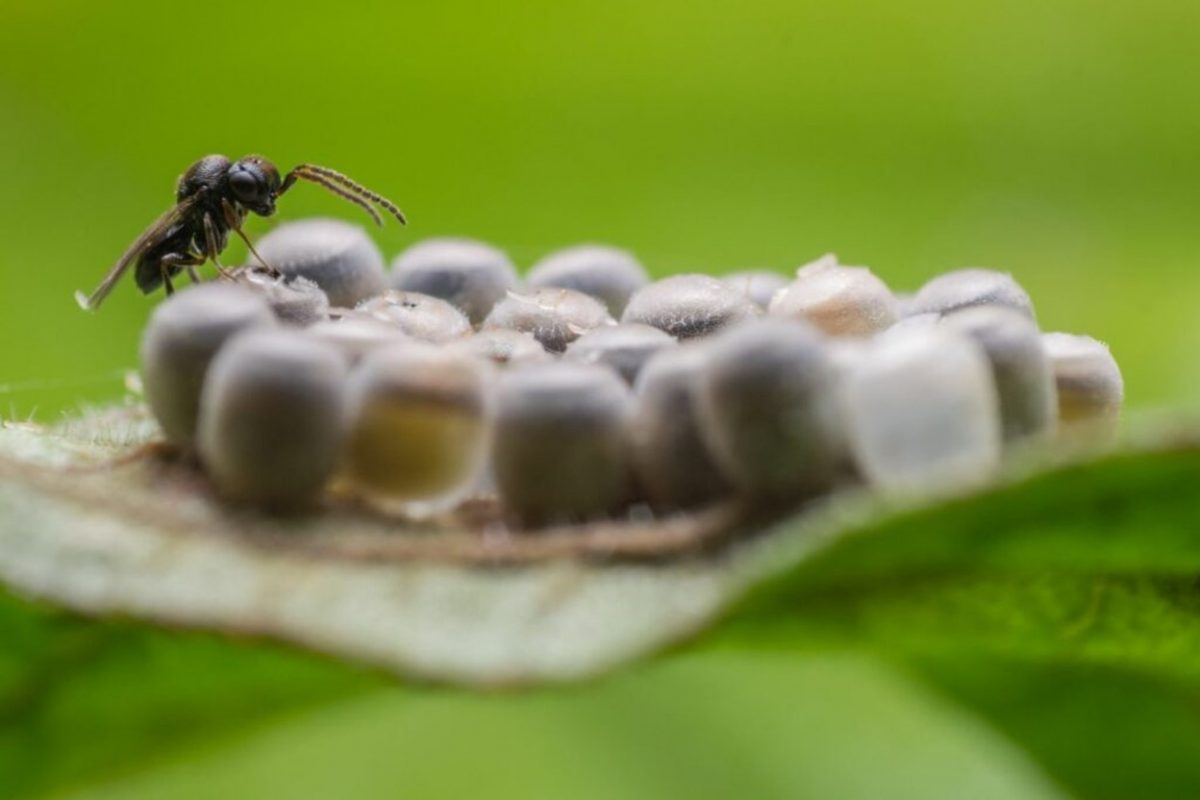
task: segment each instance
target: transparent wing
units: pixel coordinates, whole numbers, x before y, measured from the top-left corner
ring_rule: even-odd
[[[168,229],[183,218],[195,203],[199,195],[194,195],[177,204],[154,221],[126,250],[92,293],[86,296],[78,290],[75,294],[75,299],[84,310],[95,310],[113,289],[130,265],[143,251],[159,242]]]

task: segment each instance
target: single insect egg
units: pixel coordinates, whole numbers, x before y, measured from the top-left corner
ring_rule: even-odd
[[[1058,404],[1057,413],[1061,427],[1068,432],[1112,434],[1118,424],[1124,397],[1124,385],[1121,372],[1107,345],[1091,337],[1064,333],[1046,333],[1042,338],[1051,367],[1056,387]]]
[[[479,325],[497,302],[518,284],[516,270],[507,255],[499,249],[485,243],[467,238],[446,237],[428,239],[412,245],[393,261],[390,284],[393,289],[424,294],[445,300],[466,314],[472,325]]]
[[[967,337],[946,327],[917,328],[879,337],[845,377],[842,388],[846,425],[851,452],[860,473],[873,485],[892,492],[935,491],[988,478],[1000,463],[1001,429],[998,397],[989,363],[982,349]]]
[[[326,294],[329,302],[335,306],[350,307],[367,298],[380,294],[386,287],[383,254],[362,227],[335,219],[313,218],[282,224],[263,237],[256,246],[265,261],[288,278],[303,277],[315,282]]]
[[[471,336],[453,343],[453,347],[471,355],[491,362],[496,365],[503,366],[551,361],[554,357],[529,333],[499,328],[480,331]]]
[[[329,312],[329,301],[324,292],[312,281],[302,277],[288,279],[270,274],[261,268],[245,267],[236,272],[236,283],[247,286],[257,292],[265,299],[279,321],[286,325],[305,327],[326,319]]]
[[[649,279],[643,266],[629,251],[613,247],[595,244],[584,244],[559,250],[544,257],[532,267],[527,277],[527,284],[533,288],[550,287],[576,290],[600,300],[614,317],[619,317],[633,293],[648,283]]]
[[[249,288],[224,282],[209,282],[178,291],[156,307],[150,318],[141,340],[140,357],[144,390],[147,402],[168,440],[179,445],[189,445],[195,436],[202,386],[211,361],[227,339],[242,330],[258,326],[272,326],[277,323],[271,309],[261,296]]]
[[[775,294],[769,307],[770,315],[806,320],[825,333],[836,336],[869,336],[892,326],[899,318],[897,303],[889,288],[867,268],[840,265],[834,255],[830,254],[797,270],[795,280],[783,290]]]
[[[505,372],[499,377],[495,428],[492,449],[492,471],[505,510],[528,527],[605,518],[619,512],[632,498],[632,485],[626,427],[633,400],[630,390],[613,371],[596,366],[565,362],[526,365]]]
[[[410,339],[396,326],[367,315],[351,312],[338,318],[319,322],[305,329],[305,334],[333,346],[344,358],[348,366],[354,366],[368,353],[376,349]]]
[[[989,362],[999,399],[1000,416],[1004,441],[1009,444],[1046,433],[1055,427],[1057,402],[1053,376],[1041,335],[1035,323],[1025,314],[1003,306],[976,306],[946,316],[941,324],[971,338],[983,351]]]
[[[802,497],[830,486],[839,476],[845,461],[844,437],[835,390],[837,372],[824,338],[806,322],[768,317],[738,325],[714,338],[708,345],[709,367],[700,376],[696,387],[703,433],[721,469],[744,493],[786,499]]]
[[[295,330],[281,329],[248,331],[232,339],[214,360],[204,386],[197,439],[201,460],[220,493],[233,500],[282,509],[305,505],[314,500],[332,474],[343,437],[342,420],[347,369],[343,358],[333,347]]]
[[[722,279],[727,285],[745,295],[764,311],[768,308],[773,297],[778,291],[789,285],[788,279],[779,273],[771,270],[742,270],[725,275]]]
[[[918,291],[909,308],[909,314],[932,312],[944,315],[965,308],[982,305],[999,305],[1009,307],[1033,319],[1035,315],[1031,299],[1025,290],[1008,274],[981,268],[967,268],[949,272],[931,279]]]
[[[347,437],[343,455],[343,472],[351,483],[376,499],[404,501],[408,512],[421,515],[451,507],[475,481],[485,455],[490,421],[487,392],[489,365],[462,352],[413,341],[380,349],[367,356],[351,376],[347,409]]]
[[[438,298],[414,292],[391,290],[379,296],[366,300],[358,305],[355,310],[395,326],[406,335],[416,340],[434,343],[444,343],[470,336],[472,328],[466,316],[451,304]]]
[[[639,484],[654,507],[661,510],[685,509],[711,503],[731,493],[731,484],[717,465],[711,450],[703,435],[703,424],[699,415],[697,395],[698,382],[709,366],[707,348],[702,343],[691,343],[657,352],[642,369],[635,385],[636,408],[631,425],[632,454]]]
[[[562,353],[570,343],[589,330],[615,324],[604,305],[594,298],[574,290],[554,288],[541,288],[511,292],[495,306],[483,324],[484,331],[499,328],[531,333],[551,353]]]
[[[761,312],[757,305],[744,294],[730,289],[726,283],[710,276],[699,274],[685,274],[665,278],[638,290],[630,299],[620,321],[627,323],[639,323],[656,327],[679,339],[685,339],[708,335],[734,322],[759,316]]]
[[[627,323],[593,329],[585,333],[569,345],[564,356],[567,360],[603,365],[615,370],[626,382],[632,385],[643,366],[653,355],[663,349],[675,346],[677,341],[668,334],[650,326],[634,323]]]

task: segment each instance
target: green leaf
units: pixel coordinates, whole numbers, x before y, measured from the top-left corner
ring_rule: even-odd
[[[1200,795],[1200,509],[1190,499],[1200,474],[1200,452],[1185,441],[1143,448],[1013,479],[971,495],[899,508],[870,498],[841,496],[748,538],[720,539],[715,521],[578,532],[586,548],[638,543],[615,559],[596,559],[601,550],[524,551],[519,559],[479,560],[465,549],[410,551],[379,564],[329,545],[328,535],[361,541],[369,523],[333,508],[336,531],[222,510],[169,466],[139,458],[110,471],[81,469],[129,446],[127,420],[109,429],[10,431],[0,440],[8,462],[0,462],[0,570],[23,592],[93,615],[116,613],[214,631],[244,631],[333,653],[390,670],[489,684],[554,682],[598,674],[720,621],[717,629],[683,656],[668,656],[597,682],[503,695],[388,688],[383,678],[265,644],[63,616],[13,599],[2,617],[11,648],[0,662],[9,762],[0,762],[0,791],[81,788],[81,797],[329,795],[457,797],[486,783],[490,796],[1187,797]],[[226,569],[268,576],[245,604],[230,603]],[[391,532],[425,547],[464,531]],[[280,628],[278,610],[308,596],[307,614]],[[113,592],[112,569],[141,592]],[[331,620],[350,629],[349,638],[324,638]]]
[[[916,510],[849,531],[752,590],[729,615],[720,641],[748,646],[864,645],[906,666],[946,696],[982,715],[1036,758],[1057,781],[1084,797],[1200,797],[1200,508],[1193,488],[1200,482],[1200,453],[1183,446],[1173,450],[1122,454],[1046,474],[932,508]]]

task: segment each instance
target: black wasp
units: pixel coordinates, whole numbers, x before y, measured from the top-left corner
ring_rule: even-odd
[[[282,178],[273,163],[264,157],[252,155],[233,161],[222,155],[209,155],[194,163],[179,179],[175,206],[162,215],[133,242],[90,295],[76,294],[77,300],[86,311],[97,308],[136,259],[135,279],[143,293],[150,293],[162,285],[169,295],[173,290],[171,279],[185,269],[193,281],[199,280],[195,268],[211,259],[222,274],[228,274],[217,258],[227,245],[228,233],[231,229],[242,238],[256,258],[267,267],[241,228],[249,211],[266,218],[275,212],[275,203],[298,179],[312,182],[361,207],[380,225],[382,221],[372,202],[392,214],[404,225],[404,216],[395,204],[337,171],[313,164],[301,164]]]

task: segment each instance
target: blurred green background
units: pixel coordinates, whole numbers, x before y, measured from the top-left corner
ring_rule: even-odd
[[[1196,322],[1200,105],[1200,5],[1169,0],[1101,4],[1079,0],[1011,2],[637,2],[237,3],[214,0],[188,5],[4,0],[0,13],[0,223],[3,227],[0,409],[50,420],[76,404],[120,395],[119,371],[134,365],[139,328],[154,303],[125,284],[99,315],[84,315],[72,304],[73,289],[90,289],[134,236],[172,201],[176,176],[201,154],[262,152],[285,168],[305,159],[336,166],[399,201],[412,225],[380,229],[377,238],[389,256],[419,237],[456,232],[506,246],[522,267],[555,246],[596,239],[631,247],[655,273],[765,265],[785,270],[832,249],[847,262],[869,264],[896,289],[912,288],[940,270],[982,264],[1011,271],[1033,294],[1044,328],[1089,332],[1109,342],[1126,373],[1130,405],[1193,404],[1200,399],[1200,322]],[[301,187],[283,201],[277,220],[321,213],[367,221],[357,210],[313,187]],[[276,221],[254,221],[259,234]]]
[[[586,239],[628,246],[656,273],[766,266],[788,270],[827,251],[873,268],[897,290],[910,289],[949,268],[978,264],[1010,271],[1032,292],[1043,328],[1091,333],[1109,342],[1125,372],[1130,406],[1192,408],[1200,401],[1199,230],[1200,4],[1165,0],[1105,4],[1077,0],[971,3],[940,1],[550,2],[318,3],[290,2],[105,3],[5,0],[0,5],[0,297],[0,414],[51,420],[80,404],[120,397],[122,371],[135,365],[139,329],[156,301],[124,284],[97,315],[78,311],[71,292],[91,288],[135,235],[172,201],[176,176],[202,154],[262,152],[285,168],[304,160],[335,166],[400,202],[412,224],[376,232],[389,257],[422,236],[462,233],[496,242],[524,267],[552,248]],[[1036,796],[1049,791],[1018,751],[873,658],[833,654],[802,661],[722,652],[669,660],[581,689],[483,699],[390,690],[251,733],[152,778],[119,785],[111,796],[209,797],[273,787],[279,796],[333,796],[339,788],[382,796],[714,796],[935,796]],[[277,220],[252,222],[259,235],[278,221],[317,213],[356,218],[360,212],[313,187],[300,187],[283,200]],[[103,725],[110,708],[78,723]]]

